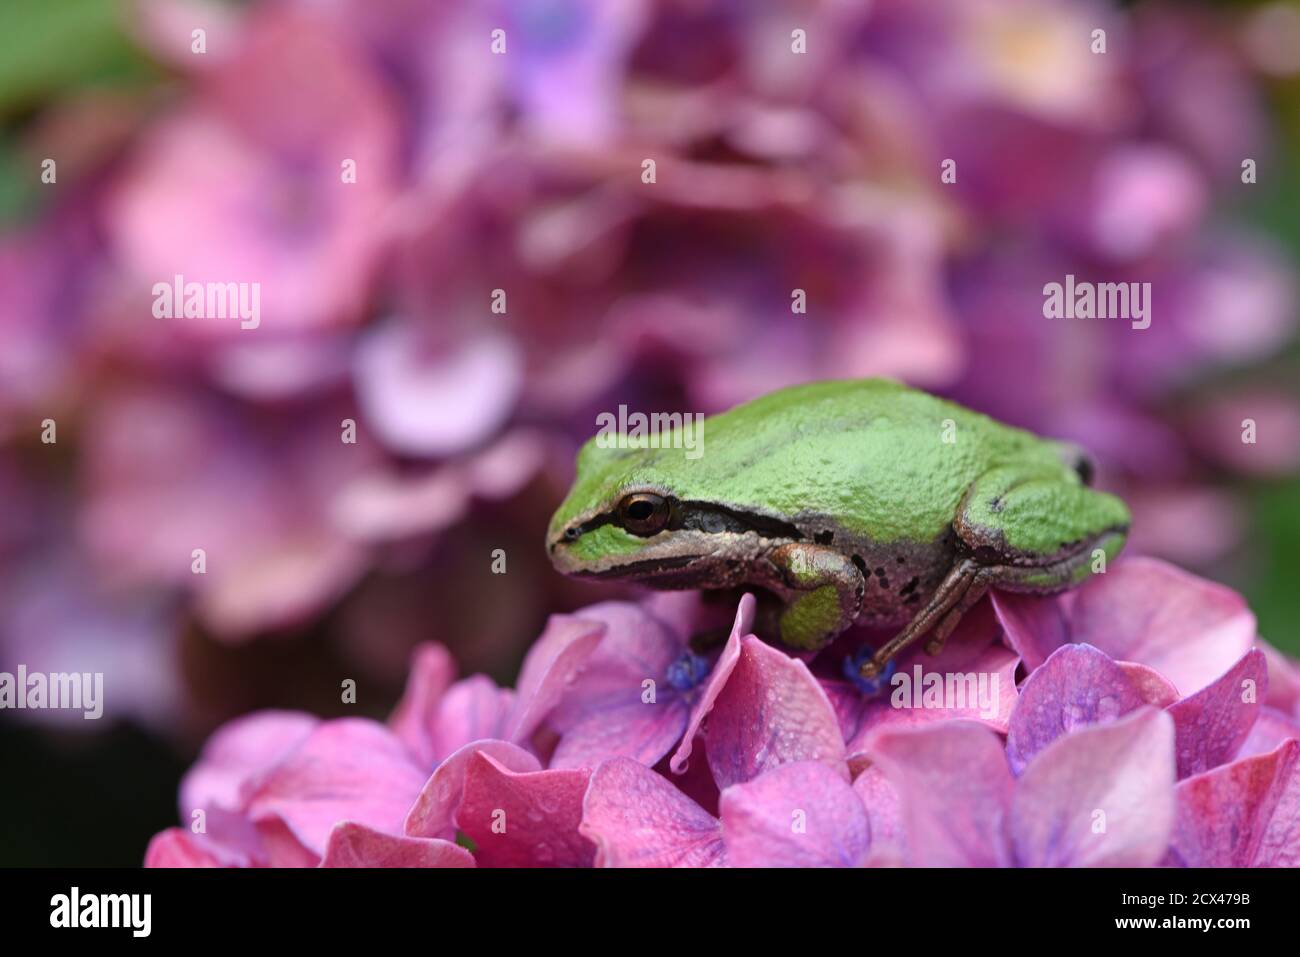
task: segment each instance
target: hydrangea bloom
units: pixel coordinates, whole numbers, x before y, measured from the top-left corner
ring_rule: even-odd
[[[597,605],[571,616],[555,616],[527,657],[514,693],[478,676],[453,682],[450,656],[434,644],[416,653],[405,696],[387,725],[352,717],[322,722],[303,714],[261,713],[236,721],[216,733],[181,788],[183,820],[202,810],[203,832],[177,827],[157,835],[146,856],[150,865],[493,866],[1019,866],[1300,865],[1300,667],[1258,639],[1250,612],[1234,593],[1154,560],[1129,557],[1062,597],[1029,599],[996,594],[973,611],[939,657],[910,654],[876,696],[864,696],[837,674],[835,647],[808,662],[752,636],[754,598],[742,598],[725,644],[706,655],[688,640],[702,612],[692,596]]]
[[[235,5],[151,0],[129,5],[132,33],[158,66],[159,84],[121,97],[69,90],[8,130],[16,156],[59,157],[57,189],[32,188],[32,220],[4,224],[0,256],[0,439],[19,483],[57,488],[35,516],[15,508],[0,517],[3,571],[26,570],[28,591],[66,592],[48,556],[79,553],[87,627],[120,634],[119,605],[175,606],[174,620],[147,630],[158,674],[143,682],[114,667],[115,716],[148,714],[158,726],[199,696],[171,664],[182,632],[232,645],[286,629],[334,628],[343,602],[362,620],[419,602],[489,536],[516,559],[537,537],[471,505],[563,482],[572,451],[606,409],[713,412],[792,381],[892,374],[1027,428],[1083,442],[1134,510],[1137,547],[1204,568],[1231,554],[1243,526],[1240,503],[1207,475],[1293,473],[1300,410],[1283,374],[1260,373],[1169,401],[1202,374],[1269,359],[1296,330],[1293,270],[1260,230],[1235,221],[1243,155],[1273,169],[1255,69],[1217,17],[1183,6],[1062,0],[877,0],[871,3],[740,3],[733,0],[266,0]],[[1150,280],[1160,312],[1149,330],[1043,320],[1041,287],[1068,274]],[[261,325],[154,319],[149,289],[179,273],[189,280],[259,283]],[[499,664],[518,653],[516,619],[481,617],[482,591],[446,587],[436,638]],[[0,619],[0,657],[48,670],[81,653],[63,629],[37,642]],[[376,625],[396,650],[380,657],[366,634],[332,649],[394,677],[420,634],[403,620]],[[528,617],[577,604],[547,581],[515,575],[512,605]],[[573,704],[557,715],[571,757],[599,721]],[[44,417],[58,418],[63,456],[27,447]],[[683,712],[682,696],[644,746],[655,751]],[[1098,27],[1111,39],[1106,56],[1092,55],[1086,39]],[[202,580],[189,574],[192,548],[212,559]],[[842,716],[866,733],[880,708]],[[1257,421],[1260,442],[1240,443],[1238,422]],[[505,30],[510,55],[491,54],[492,30]],[[355,421],[357,445],[336,441],[342,420]],[[658,162],[653,187],[638,179],[645,158]],[[206,29],[206,53],[191,52],[197,20]],[[806,31],[807,53],[791,52],[794,26]],[[791,310],[792,290],[806,293],[805,312]]]

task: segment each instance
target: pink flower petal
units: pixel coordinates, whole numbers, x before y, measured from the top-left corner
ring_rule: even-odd
[[[425,342],[412,323],[393,322],[368,331],[357,353],[355,380],[361,408],[386,446],[400,453],[433,457],[455,454],[482,442],[502,425],[516,402],[522,381],[522,359],[514,342],[502,336],[484,336],[453,344]]]
[[[420,790],[424,776],[399,740],[385,726],[366,719],[346,718],[322,723],[286,758],[251,787],[247,810],[252,821],[278,816],[304,846],[319,855],[335,823],[347,819],[397,834],[408,809]]]
[[[514,772],[480,750],[470,757],[465,776],[463,801],[456,813],[457,826],[477,845],[473,856],[480,867],[582,867],[591,865],[596,849],[579,832],[583,802],[591,772],[586,769],[567,769]]]
[[[1116,562],[1107,573],[1090,577],[1077,591],[1070,622],[1072,641],[1091,643],[1114,658],[1138,662],[1151,667],[1170,680],[1183,696],[1193,694],[1220,676],[1249,650],[1256,640],[1255,620],[1240,595],[1228,588],[1191,575],[1164,562],[1147,558],[1128,558]]]
[[[1118,721],[1085,728],[1056,739],[1036,756],[1020,777],[1014,793],[1009,831],[1018,862],[1024,866],[1096,866],[1139,867],[1156,865],[1165,854],[1174,812],[1174,726],[1167,713],[1145,706]]]
[[[517,686],[516,707],[507,738],[516,741],[526,741],[561,700],[586,665],[588,659],[606,632],[606,626],[601,622],[568,615],[552,615],[542,635],[529,651],[523,663]]]
[[[891,687],[877,698],[866,701],[862,707],[858,730],[847,746],[848,754],[855,755],[862,752],[871,736],[884,727],[908,727],[949,720],[969,720],[985,724],[999,733],[1007,730],[1017,700],[1016,673],[1020,660],[1015,653],[999,645],[989,645],[979,657],[959,667],[943,663],[942,656],[933,659],[923,653],[914,657],[891,678]]]
[[[434,643],[425,643],[413,650],[405,692],[387,722],[394,733],[408,748],[421,766],[434,767],[438,757],[431,739],[435,729],[442,697],[455,677],[455,664],[450,653],[444,646]]]
[[[1272,708],[1262,707],[1249,734],[1235,757],[1242,758],[1271,752],[1288,740],[1300,739],[1300,721]]]
[[[417,838],[378,831],[355,822],[341,822],[334,827],[329,836],[320,866],[330,868],[384,868],[475,867],[474,857],[465,849],[451,842],[437,839]]]
[[[263,320],[256,334],[288,334],[361,318],[385,243],[387,214],[393,199],[400,131],[392,92],[346,28],[285,4],[261,11],[256,28],[243,31],[235,54],[210,72],[182,110],[148,129],[147,141],[117,177],[107,201],[106,224],[122,267],[138,278],[184,276],[187,281],[258,281]],[[191,338],[249,334],[224,321],[176,324],[173,335]],[[339,190],[339,164],[325,161],[325,155],[355,158],[358,169],[370,170],[346,190]],[[312,84],[284,83],[284,76],[309,74]],[[184,221],[166,219],[166,210],[186,209]],[[210,40],[217,55],[221,35],[215,22]]]
[[[975,866],[1006,866],[1011,858],[1003,830],[1012,795],[1013,780],[996,733],[981,725],[960,720],[910,729],[884,730],[867,742],[867,750],[898,795],[909,864],[930,867]]]
[[[144,864],[145,868],[206,868],[251,866],[252,862],[249,858],[238,855],[231,855],[202,836],[178,827],[171,827],[157,834],[151,840],[145,854]]]
[[[279,814],[270,813],[259,818],[254,825],[261,853],[260,863],[273,868],[315,868],[319,866],[321,855],[305,845]]]
[[[847,780],[846,752],[837,717],[825,692],[802,662],[752,636],[741,641],[741,655],[729,679],[717,697],[706,732],[708,762],[720,789],[746,782],[779,765],[800,761],[819,761],[831,767]]]
[[[756,605],[756,600],[752,594],[746,592],[740,599],[730,635],[709,677],[697,694],[682,741],[670,762],[672,773],[682,774],[692,752],[695,739],[706,717],[710,714],[719,696],[729,680],[740,658],[742,638],[751,633]]]
[[[194,809],[201,809],[210,815],[214,809],[241,810],[245,807],[247,784],[254,778],[272,767],[305,741],[320,722],[313,716],[298,712],[278,711],[262,711],[239,718],[224,725],[215,732],[205,745],[199,759],[186,775],[180,787],[181,818],[188,822]]]
[[[1070,640],[1065,609],[1059,597],[1043,597],[994,591],[990,593],[991,603],[1004,630],[1005,641],[1021,658],[1030,672],[1040,667],[1053,651]]]
[[[963,618],[939,655],[932,656],[919,649],[905,655],[886,689],[874,698],[866,698],[843,682],[823,682],[844,728],[849,728],[846,744],[852,766],[862,751],[867,740],[882,727],[908,727],[939,721],[964,719],[983,723],[1004,734],[1017,698],[1016,673],[1020,658],[997,640],[1002,630],[989,602],[981,602]]]
[[[871,844],[868,814],[853,787],[831,768],[816,760],[783,764],[746,783],[738,784],[723,790],[720,800],[720,816],[728,863],[740,867],[851,867],[863,863]]]
[[[1120,666],[1103,653],[1089,645],[1069,644],[1057,649],[1042,666],[1032,672],[1022,687],[1018,704],[1011,721],[1007,741],[1007,757],[1013,772],[1019,775],[1033,757],[1058,738],[1079,728],[1113,721],[1144,705],[1144,700]]]
[[[1174,685],[1158,672],[1144,665],[1127,661],[1118,661],[1117,664],[1147,704],[1163,709],[1179,699],[1179,694]]]
[[[1175,722],[1177,767],[1179,779],[1208,770],[1232,759],[1246,740],[1260,710],[1260,702],[1265,697],[1268,679],[1266,658],[1260,650],[1254,648],[1220,678],[1198,692],[1175,703],[1167,709]]]
[[[456,812],[462,802],[465,777],[470,759],[477,753],[482,752],[491,756],[502,766],[517,771],[540,771],[541,764],[534,755],[511,742],[496,740],[481,740],[465,745],[442,762],[424,784],[405,818],[403,833],[413,837],[446,838],[454,837]]]
[[[1177,785],[1177,816],[1171,843],[1175,858],[1192,867],[1300,867],[1300,742],[1289,741],[1270,753],[1249,757],[1184,780]]]
[[[486,739],[503,739],[516,707],[516,697],[513,690],[500,688],[489,678],[483,675],[475,675],[454,683],[442,697],[434,724],[429,734],[429,745],[436,764],[469,743]]]
[[[595,865],[605,867],[707,867],[721,865],[724,853],[719,822],[659,774],[629,758],[614,758],[601,764],[592,774],[584,801],[581,833],[597,846]]]

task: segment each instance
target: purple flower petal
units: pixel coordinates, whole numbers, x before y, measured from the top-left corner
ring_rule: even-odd
[[[886,865],[900,865],[906,856],[904,839],[903,812],[898,793],[878,766],[871,765],[858,774],[853,783],[853,788],[864,805],[868,816],[871,838],[871,849],[868,863]]]
[[[1033,671],[1042,665],[1053,651],[1070,640],[1065,608],[1057,597],[1043,597],[994,591],[990,593],[991,603],[1003,628],[1006,642],[1021,658],[1029,670]]]
[[[1191,867],[1300,867],[1300,742],[1288,741],[1270,753],[1249,757],[1183,780],[1176,786],[1177,816],[1171,842],[1175,858]]]
[[[629,757],[651,767],[667,754],[680,739],[689,717],[686,704],[680,697],[675,696],[653,703],[643,703],[639,697],[635,701],[589,715],[564,734],[551,757],[550,766],[557,768],[592,767],[611,757]]]
[[[752,594],[746,593],[741,597],[729,637],[707,681],[700,690],[691,711],[690,718],[681,743],[671,759],[670,766],[673,773],[682,774],[692,752],[695,739],[705,719],[710,713],[739,661],[741,652],[741,639],[751,633],[756,605],[756,600]]]
[[[772,768],[796,761],[819,761],[831,767],[847,780],[846,752],[837,717],[826,694],[802,662],[752,636],[741,641],[741,654],[729,679],[717,697],[706,732],[708,763],[720,788],[750,781]]]
[[[475,859],[480,867],[590,867],[594,857],[594,846],[579,833],[583,801],[591,773],[588,769],[564,769],[515,772],[480,750],[470,756],[464,780],[464,797],[456,813],[456,825],[476,844]]]
[[[506,738],[516,741],[526,741],[561,700],[570,686],[586,666],[587,660],[605,633],[607,627],[601,622],[568,615],[552,615],[542,635],[529,651],[523,663],[517,686],[516,709]]]
[[[684,697],[665,680],[669,666],[685,648],[687,643],[641,605],[623,602],[608,602],[581,610],[581,618],[605,622],[606,633],[548,722],[563,733],[550,762],[552,767],[594,767],[608,757],[629,756],[648,766],[653,766],[678,742],[690,715]],[[646,681],[653,682],[653,700],[646,701]]]
[[[329,836],[320,866],[328,868],[384,868],[475,867],[474,857],[465,849],[451,842],[437,839],[416,838],[379,831],[355,822],[341,822],[334,827]]]
[[[1288,740],[1300,739],[1300,721],[1272,708],[1266,706],[1261,708],[1255,722],[1237,754],[1237,759],[1271,752]]]
[[[1254,648],[1220,678],[1198,692],[1175,703],[1167,709],[1175,722],[1177,767],[1179,779],[1209,770],[1232,759],[1246,740],[1257,717],[1266,693],[1268,679],[1266,658],[1260,650]]]
[[[1072,641],[1090,643],[1114,658],[1143,663],[1168,678],[1184,696],[1193,694],[1221,675],[1251,649],[1256,637],[1255,620],[1240,595],[1228,588],[1191,575],[1163,562],[1145,558],[1129,558],[1116,562],[1107,573],[1091,577],[1077,590],[1071,616]]]
[[[843,777],[818,760],[783,764],[752,780],[723,790],[720,800],[720,816],[728,863],[740,867],[846,867],[859,865],[865,859],[871,843],[869,819],[860,797]]]
[[[1068,644],[1054,651],[1042,666],[1032,672],[1022,687],[1016,709],[1012,716],[1007,741],[1007,757],[1013,772],[1019,775],[1034,756],[1056,739],[1081,727],[1114,721],[1146,703],[1120,665],[1090,645]]]
[[[1011,858],[1004,831],[1014,783],[997,735],[982,725],[958,720],[918,728],[881,731],[867,743],[867,750],[899,797],[908,862],[915,866],[941,867],[964,866],[1006,866]]]
[[[605,624],[604,634],[562,703],[547,722],[561,732],[586,716],[610,706],[620,706],[631,700],[640,701],[643,681],[660,678],[685,647],[685,641],[642,605],[630,602],[605,602],[581,609],[574,617]]]
[[[467,744],[444,760],[423,785],[405,817],[402,832],[412,837],[445,838],[454,837],[456,814],[463,798],[466,774],[471,757],[480,752],[490,755],[503,767],[516,771],[540,771],[541,764],[534,755],[513,743],[500,740],[481,740]]]
[[[1042,750],[1021,774],[1014,793],[1009,831],[1018,863],[1024,866],[1096,866],[1139,867],[1156,865],[1165,853],[1174,813],[1174,731],[1172,719],[1164,712],[1145,707],[1117,721],[1085,728],[1059,738]]]
[[[616,758],[602,763],[592,774],[584,801],[581,833],[597,846],[595,865],[606,867],[707,867],[721,865],[724,854],[719,821],[702,809],[661,775],[631,759]]]

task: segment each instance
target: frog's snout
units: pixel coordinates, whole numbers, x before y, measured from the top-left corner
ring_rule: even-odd
[[[546,540],[547,554],[555,555],[563,545],[578,540],[581,531],[575,526],[567,526],[548,532]]]
[[[577,527],[569,526],[547,533],[546,548],[548,558],[555,569],[564,575],[572,575],[581,571],[584,564],[568,546],[580,538],[580,531]]]

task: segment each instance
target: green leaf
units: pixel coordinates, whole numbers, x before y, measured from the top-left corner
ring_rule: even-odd
[[[129,39],[123,19],[132,8],[110,0],[5,0],[0,5],[0,116],[10,115],[67,88],[101,82],[147,76],[153,72],[151,66]]]

